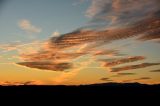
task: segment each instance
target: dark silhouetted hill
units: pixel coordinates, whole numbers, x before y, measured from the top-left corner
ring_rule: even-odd
[[[67,97],[75,97],[79,96],[90,97],[124,97],[128,96],[149,97],[155,97],[160,96],[160,84],[150,85],[135,83],[102,83],[100,84],[83,85],[75,86],[56,85],[29,85],[11,86],[0,86],[0,97],[4,97],[5,96],[9,97],[20,96],[26,96],[39,97],[43,97],[50,96],[58,98]]]

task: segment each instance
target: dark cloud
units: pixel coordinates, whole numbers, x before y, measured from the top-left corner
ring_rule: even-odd
[[[160,72],[160,69],[156,69],[158,70],[152,70],[149,72]]]
[[[21,63],[17,63],[17,64],[25,66],[32,68],[44,69],[45,70],[60,71],[64,71],[64,70],[72,68],[72,64],[70,63],[60,63],[46,62],[19,62]]]
[[[102,78],[99,80],[106,81],[114,81],[109,78]]]
[[[150,30],[142,35],[142,36],[137,39],[140,40],[145,41],[148,40],[154,40],[154,39],[158,40],[156,39],[160,40],[160,28],[155,29],[151,30]]]
[[[22,83],[24,85],[31,85],[35,82],[33,81],[27,81]]]
[[[85,53],[62,53],[60,52],[58,53],[50,51],[41,51],[41,52],[29,54],[21,54],[21,56],[24,60],[29,61],[41,61],[54,60],[58,60],[69,59],[73,59],[83,55],[85,55]]]
[[[134,79],[135,80],[148,80],[152,78],[149,77],[140,77],[142,78]]]
[[[141,20],[145,18],[149,18],[155,16],[155,15],[157,16],[159,15],[160,5],[159,0],[92,0],[91,6],[88,9],[86,13],[86,15],[92,19],[90,24],[91,24],[92,28],[94,24],[94,26],[102,26],[100,27],[109,26],[120,26],[125,25],[136,22],[137,21]]]
[[[8,81],[0,82],[0,85],[5,86],[19,85],[42,85],[44,83],[42,82],[37,80],[34,80],[30,81],[24,81],[14,82]]]
[[[160,63],[142,63],[140,64],[134,65],[130,65],[116,68],[112,68],[112,71],[110,72],[117,72],[124,71],[128,70],[137,69],[143,68],[156,65],[160,65]]]
[[[139,77],[141,78],[131,79],[126,80],[122,81],[126,83],[127,82],[136,82],[142,80],[149,80],[153,78],[147,77]]]
[[[98,59],[98,61],[105,62],[109,62],[117,60],[117,58],[110,58],[108,59]]]
[[[34,80],[30,81],[22,82],[18,82],[22,85],[39,85],[43,84],[43,82]]]
[[[136,75],[136,73],[118,73],[115,75],[110,76],[113,77],[120,77],[125,76]]]
[[[56,37],[51,38],[49,42],[49,47],[53,49],[60,49],[64,48],[73,47],[79,45],[90,43],[97,42],[98,47],[99,45],[99,41],[101,45],[104,44],[106,44],[112,41],[125,39],[131,37],[138,36],[147,33],[152,33],[153,30],[158,30],[160,27],[160,18],[151,18],[149,19],[145,19],[147,20],[140,21],[131,25],[126,28],[121,28],[109,29],[101,31],[86,30],[82,30],[76,31],[66,34],[60,36],[55,38]]]
[[[123,76],[134,75],[136,74],[134,73],[117,73],[117,75]]]
[[[132,56],[134,57],[123,58],[111,61],[112,62],[107,61],[104,63],[104,67],[110,67],[122,64],[131,62],[135,62],[136,61],[145,59],[145,57],[143,56]]]

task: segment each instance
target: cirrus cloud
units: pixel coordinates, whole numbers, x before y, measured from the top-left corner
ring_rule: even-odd
[[[112,68],[112,71],[110,72],[117,72],[124,71],[128,70],[137,69],[143,68],[156,65],[160,65],[160,63],[140,63],[142,64],[132,65],[124,66],[122,67]]]

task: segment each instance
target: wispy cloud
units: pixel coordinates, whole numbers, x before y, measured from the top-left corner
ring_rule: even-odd
[[[100,80],[109,82],[114,80],[111,79],[109,78],[104,78],[106,77],[100,79]]]
[[[160,10],[158,0],[141,0],[137,1],[129,0],[92,0],[91,6],[87,9],[86,15],[91,18],[91,24],[78,29],[72,32],[56,36],[54,36],[44,43],[42,48],[35,53],[24,53],[20,55],[24,61],[17,64],[33,68],[52,70],[57,70],[57,63],[72,63],[75,67],[76,63],[74,61],[78,59],[83,56],[87,55],[91,57],[93,62],[101,62],[105,63],[102,67],[106,67],[113,70],[110,72],[117,72],[125,70],[136,69],[142,68],[155,65],[159,65],[159,63],[143,63],[135,65],[128,65],[123,67],[115,68],[114,66],[120,65],[120,64],[136,62],[148,58],[143,56],[134,56],[130,57],[130,56],[124,57],[131,54],[121,54],[121,49],[105,49],[101,47],[110,44],[115,41],[124,40],[132,37],[136,37],[136,40],[142,41],[144,39],[150,40],[154,39],[158,40],[159,38],[160,19],[159,10]],[[118,56],[124,56],[123,58],[117,59],[113,58],[109,61],[105,61],[109,55]],[[23,23],[29,30],[28,26],[34,29],[37,29],[35,27],[25,20]],[[65,68],[65,69],[59,69],[63,71],[71,67]],[[104,60],[98,58],[98,57],[102,56]],[[40,66],[41,63],[46,65]],[[22,26],[23,30],[27,28],[23,28],[23,24]],[[54,35],[58,33],[55,31]]]
[[[118,73],[115,75],[110,76],[113,77],[118,77],[129,76],[136,75],[136,73]]]
[[[134,73],[117,73],[117,75],[124,76],[133,75],[137,75]]]
[[[127,82],[132,82],[143,81],[153,79],[150,77],[139,77],[141,78],[130,79],[122,81],[126,83]]]
[[[6,81],[2,81],[1,80],[0,85],[5,86],[7,86],[18,85],[16,86],[21,85],[43,85],[44,83],[44,82],[37,80],[33,80],[29,81],[22,81],[16,82]]]
[[[46,70],[59,71],[64,71],[64,70],[72,68],[72,64],[70,63],[61,63],[47,62],[19,62],[21,63],[17,63],[17,64],[29,67],[34,68],[42,69]]]
[[[149,77],[140,77],[142,78],[134,79],[135,80],[147,80],[152,78]]]
[[[92,19],[91,24],[92,26],[93,24],[96,26],[120,26],[125,25],[136,22],[136,21],[151,17],[156,14],[157,16],[157,13],[159,10],[160,5],[158,0],[122,0],[92,0],[91,6],[88,9],[86,13],[86,15]]]
[[[137,69],[143,68],[156,65],[160,65],[160,63],[140,63],[142,64],[132,65],[125,66],[114,68],[113,67],[111,72],[117,72],[124,71],[128,70]]]
[[[86,30],[82,30],[76,31],[62,35],[57,37],[53,37],[46,42],[41,49],[41,50],[36,53],[30,53],[32,54],[26,53],[28,54],[25,53],[20,56],[25,59],[23,60],[32,62],[39,61],[67,61],[65,62],[69,61],[72,62],[73,60],[78,58],[87,54],[89,54],[92,56],[101,56],[105,54],[121,55],[117,52],[119,51],[114,50],[104,51],[103,48],[100,48],[101,46],[106,45],[114,41],[128,38],[133,36],[137,36],[146,32],[151,31],[160,27],[160,23],[159,19],[155,18],[157,19],[149,19],[138,22],[129,27],[125,28],[111,29],[100,31]],[[142,56],[140,57],[131,57],[124,59],[117,60],[110,63],[106,63],[108,66],[115,65],[132,62],[145,59],[146,58]],[[78,49],[82,47],[84,48],[79,51],[77,51]],[[116,70],[120,70],[118,69],[114,69],[114,71]],[[148,26],[152,26],[153,27],[148,27]],[[124,68],[128,68],[127,66]],[[83,46],[86,45],[88,46]]]
[[[111,67],[122,64],[127,63],[133,62],[145,59],[145,57],[143,56],[132,56],[134,57],[130,56],[132,57],[123,58],[111,61],[111,62],[108,61],[104,62],[104,68],[105,66],[109,67],[110,66]]]
[[[112,50],[105,49],[107,50],[100,50],[95,52],[94,55],[96,56],[101,55],[99,56],[104,55],[111,56],[109,55],[118,56],[124,56],[126,54],[120,54],[118,50],[110,49]]]
[[[158,70],[152,70],[149,72],[160,72],[160,69],[156,69]]]
[[[101,31],[87,30],[80,30],[76,31],[66,34],[62,35],[59,37],[55,37],[51,38],[49,42],[50,42],[52,48],[66,48],[73,47],[77,45],[80,45],[90,43],[90,47],[91,49],[93,44],[94,48],[103,45],[110,43],[117,40],[120,40],[128,38],[137,36],[137,37],[143,34],[151,32],[157,29],[158,30],[160,26],[160,19],[158,18],[152,18],[150,19],[146,19],[142,21],[137,22],[130,26],[126,28],[119,28],[109,29]],[[148,27],[148,26],[152,26],[153,27]],[[158,36],[157,39],[159,39]],[[95,41],[96,43],[96,44],[94,43]]]
[[[26,43],[19,41],[20,42],[16,42],[5,44],[0,44],[0,50],[3,50],[1,51],[5,53],[6,52],[15,51],[13,50],[18,51],[19,54],[22,54],[27,52],[32,53],[34,53],[38,51],[40,49],[38,48],[42,48],[41,47],[43,43],[44,42],[38,41],[26,42]]]
[[[41,28],[39,28],[33,25],[32,24],[29,20],[24,19],[18,22],[18,26],[23,30],[30,33],[40,33],[41,32]]]

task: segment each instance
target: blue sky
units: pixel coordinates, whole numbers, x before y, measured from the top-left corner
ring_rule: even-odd
[[[85,12],[88,8],[89,2],[82,3],[78,4],[80,2],[73,0],[6,0],[3,4],[3,8],[1,8],[0,19],[0,37],[3,39],[0,39],[0,43],[3,43],[17,41],[29,41],[28,35],[18,27],[18,23],[19,21],[24,19],[28,20],[34,25],[42,29],[41,33],[35,34],[36,38],[41,39],[45,39],[49,37],[54,31],[57,31],[61,33],[61,34],[69,32],[74,30],[84,25],[89,19],[85,16]]]

